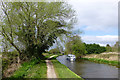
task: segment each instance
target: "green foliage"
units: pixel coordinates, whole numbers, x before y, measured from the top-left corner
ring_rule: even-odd
[[[32,69],[31,67],[27,72],[27,75],[23,78],[47,78],[47,67],[45,61],[41,61],[40,63],[33,66],[32,65]]]
[[[53,54],[49,52],[50,53],[46,52],[48,53],[42,53],[45,57],[47,60],[50,56],[54,55]]]
[[[45,61],[41,61],[36,59],[34,59],[28,62],[23,63],[21,67],[15,72],[14,72],[13,76],[9,77],[12,78],[47,78],[46,72],[47,74],[47,69]]]
[[[2,71],[3,71],[8,68],[9,65],[13,63],[17,63],[17,61],[18,53],[15,51],[11,52],[2,52]]]
[[[66,50],[66,53],[69,54],[73,54],[77,57],[80,57],[86,53],[85,48],[85,46],[82,42],[79,36],[74,36],[70,38],[69,42],[67,42],[65,46]]]
[[[32,62],[27,62],[23,63],[21,67],[15,72],[11,78],[14,78],[12,77],[17,78],[21,78],[25,76],[27,72],[27,70],[33,66],[34,65],[36,64],[34,63],[38,61],[30,61]]]
[[[59,54],[60,52],[58,48],[53,48],[55,49],[51,49],[49,52],[53,54]]]
[[[41,2],[12,2],[6,3],[8,2],[3,2],[2,7],[2,12],[4,12],[3,19],[2,17],[1,23],[2,31],[2,35],[5,40],[9,42],[9,44],[17,50],[21,57],[21,54],[24,54],[30,57],[34,56],[36,57],[40,57],[41,54],[47,49],[52,46],[56,39],[63,34],[67,35],[68,34],[70,33],[69,29],[72,28],[73,23],[75,23],[75,17],[74,10],[72,10],[69,4],[62,2]],[[68,21],[69,19],[69,23]]]
[[[93,43],[95,44],[88,44],[84,43],[86,48],[87,54],[93,54],[94,53],[99,54],[106,51],[106,48],[104,47],[102,47],[98,44]]]
[[[85,54],[85,48],[84,44],[78,43],[77,43],[73,45],[72,48],[73,54],[77,56],[77,57],[81,56]]]

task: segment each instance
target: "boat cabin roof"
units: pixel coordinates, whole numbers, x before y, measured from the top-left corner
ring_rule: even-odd
[[[76,56],[72,54],[68,54],[68,56],[72,56],[74,57]]]

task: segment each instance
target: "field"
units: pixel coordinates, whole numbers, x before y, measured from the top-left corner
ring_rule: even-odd
[[[118,53],[116,52],[105,52],[107,53],[95,54],[90,54],[83,57],[86,58],[93,58],[102,59],[110,61],[118,61]]]
[[[118,60],[118,53],[116,52],[105,52],[107,53],[95,54],[90,54],[83,57],[82,59],[92,61],[94,62],[107,64],[112,65],[118,67],[120,67],[119,63],[120,65],[120,62]]]

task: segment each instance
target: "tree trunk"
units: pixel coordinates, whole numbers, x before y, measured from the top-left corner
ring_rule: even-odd
[[[20,58],[19,54],[17,58],[18,60],[18,65],[20,62]]]

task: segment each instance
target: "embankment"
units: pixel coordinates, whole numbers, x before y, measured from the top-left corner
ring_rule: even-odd
[[[105,52],[107,53],[95,54],[90,54],[85,56],[84,55],[82,59],[92,61],[99,63],[102,63],[112,65],[118,67],[120,67],[119,63],[120,65],[120,62],[118,60],[118,53],[116,52]]]

